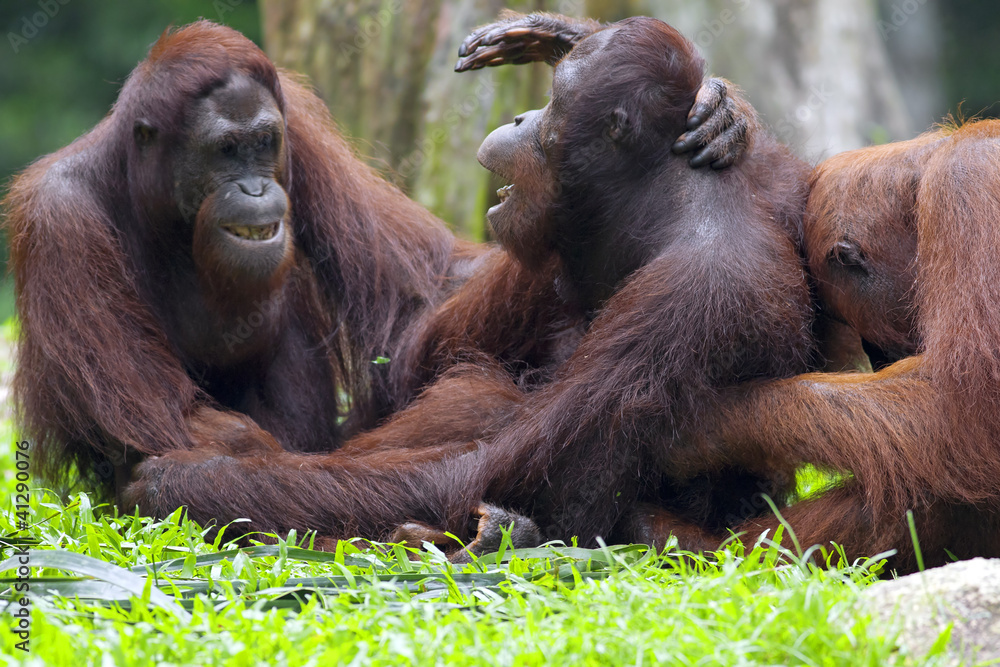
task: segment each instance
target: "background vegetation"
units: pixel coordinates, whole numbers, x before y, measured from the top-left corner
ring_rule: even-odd
[[[125,77],[164,28],[202,17],[229,24],[263,46],[278,63],[309,74],[348,135],[383,172],[469,238],[484,237],[483,213],[496,186],[474,162],[475,148],[487,132],[519,111],[544,105],[549,76],[545,67],[510,68],[457,76],[451,72],[458,43],[471,27],[490,19],[505,5],[523,11],[541,9],[614,20],[633,14],[654,15],[678,26],[702,47],[713,71],[742,85],[776,132],[811,161],[868,142],[907,138],[927,128],[964,102],[964,112],[992,114],[1000,86],[1000,60],[995,46],[1000,38],[1000,8],[991,0],[406,0],[230,0],[109,0],[9,0],[0,6],[0,184],[37,157],[65,145],[95,124],[109,110]],[[53,14],[38,28],[37,15],[45,9]],[[821,108],[808,108],[819,90]]]
[[[738,543],[706,557],[672,551],[657,554],[640,545],[588,550],[559,545],[487,555],[472,565],[456,568],[438,554],[356,541],[328,554],[308,551],[309,536],[290,536],[276,545],[237,550],[220,536],[206,544],[205,530],[177,513],[163,521],[116,514],[80,493],[67,500],[37,488],[24,515],[14,512],[16,458],[7,450],[0,460],[0,561],[12,556],[19,545],[32,548],[28,639],[15,633],[20,606],[10,588],[18,583],[10,560],[0,566],[8,577],[0,579],[0,665],[111,665],[119,667],[158,665],[248,666],[253,665],[499,665],[503,666],[594,665],[926,665],[949,664],[943,650],[949,635],[945,630],[928,655],[911,655],[897,646],[897,626],[872,619],[858,597],[882,566],[879,560],[840,565],[821,570],[805,562],[796,551],[767,541],[745,549]],[[0,443],[14,440],[10,419],[0,418]],[[0,329],[0,343],[9,344],[12,329]],[[10,372],[9,360],[0,359],[0,372]],[[804,477],[805,488],[822,480]]]
[[[560,548],[491,556],[459,572],[432,552],[413,562],[404,550],[357,543],[329,556],[295,549],[295,537],[277,546],[237,554],[220,540],[206,545],[201,528],[177,514],[162,523],[94,507],[86,494],[67,499],[36,489],[23,532],[14,509],[14,454],[0,446],[0,546],[28,532],[42,549],[68,552],[61,563],[35,559],[30,655],[18,651],[9,606],[0,612],[0,661],[9,664],[386,664],[794,664],[827,665],[936,664],[942,656],[910,656],[897,650],[893,627],[873,622],[858,606],[858,593],[870,583],[877,561],[816,570],[793,551],[767,544],[732,547],[715,555],[653,554],[638,546],[589,551]],[[7,0],[0,6],[0,183],[37,157],[69,143],[107,114],[123,80],[166,26],[204,17],[231,25],[262,45],[278,63],[308,73],[359,150],[394,181],[471,239],[485,236],[482,213],[496,185],[474,162],[475,149],[485,133],[521,110],[543,105],[550,74],[541,66],[456,76],[450,72],[458,42],[471,27],[493,17],[504,4],[522,10],[545,9],[612,20],[631,14],[655,15],[677,25],[703,47],[713,71],[739,82],[777,133],[804,157],[814,161],[845,148],[912,136],[964,103],[965,112],[992,115],[1000,88],[1000,9],[993,0],[510,0],[262,0],[261,6],[248,0]],[[0,443],[14,440],[5,391],[12,331],[9,324],[0,335]],[[0,291],[0,322],[13,312],[9,286]],[[150,563],[172,561],[151,574]],[[73,576],[89,569],[97,578]]]

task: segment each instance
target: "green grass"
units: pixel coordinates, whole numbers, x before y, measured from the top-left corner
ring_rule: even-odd
[[[0,504],[0,530],[6,544],[33,539],[29,653],[15,648],[22,639],[13,633],[15,603],[0,614],[0,659],[8,664],[43,665],[423,665],[709,665],[776,664],[839,665],[934,664],[942,658],[905,656],[897,649],[891,629],[858,611],[856,595],[872,582],[878,563],[842,565],[820,570],[774,544],[739,545],[705,557],[673,552],[654,554],[641,545],[590,550],[562,547],[500,552],[458,570],[437,553],[421,552],[415,562],[406,549],[355,542],[332,554],[308,551],[308,536],[292,536],[276,545],[237,550],[220,536],[212,545],[204,541],[202,528],[177,513],[163,522],[93,506],[85,493],[64,500],[33,486],[28,530],[17,531],[14,509],[15,453],[5,447],[0,455],[0,480],[7,495]],[[814,472],[803,477],[803,488],[821,488],[824,477]],[[14,443],[12,423],[0,421],[0,442]],[[0,588],[9,601],[15,572],[6,570]],[[3,559],[15,550],[3,548]]]

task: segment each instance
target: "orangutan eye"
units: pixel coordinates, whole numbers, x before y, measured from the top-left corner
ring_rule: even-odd
[[[848,268],[867,271],[867,260],[861,248],[854,242],[847,240],[842,240],[835,243],[830,251],[828,258],[829,262],[838,264]]]
[[[258,151],[266,151],[271,147],[273,140],[272,134],[268,132],[258,135],[257,147]]]
[[[221,154],[226,157],[234,157],[238,151],[238,147],[236,142],[231,140],[226,140],[221,143],[219,149]]]

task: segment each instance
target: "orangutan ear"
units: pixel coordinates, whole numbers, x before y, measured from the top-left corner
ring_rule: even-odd
[[[157,129],[151,123],[144,119],[139,119],[134,122],[133,133],[137,145],[141,148],[148,146],[154,141],[157,135]]]
[[[632,125],[630,117],[627,111],[623,107],[618,107],[608,115],[606,132],[608,137],[615,143],[622,143],[628,139],[632,133]]]

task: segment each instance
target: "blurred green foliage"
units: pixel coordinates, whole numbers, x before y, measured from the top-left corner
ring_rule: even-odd
[[[3,29],[0,45],[0,194],[4,193],[10,178],[36,158],[65,146],[97,123],[109,111],[126,76],[145,55],[150,46],[168,25],[183,25],[201,17],[230,25],[260,44],[260,21],[256,2],[244,0],[117,0],[101,2],[90,0],[43,0],[21,1],[3,0],[0,4],[0,25]],[[10,284],[0,285],[0,322],[13,313],[13,299]],[[6,266],[6,242],[0,245],[0,258]]]
[[[66,145],[97,123],[109,110],[124,79],[167,25],[182,25],[202,17],[230,25],[260,44],[261,36],[259,9],[253,0],[54,0],[0,0],[0,26],[3,30],[0,46],[0,196],[11,176],[38,157]],[[1000,40],[1000,11],[995,0],[939,0],[944,97],[950,110],[962,99],[964,113],[997,116],[1000,108],[993,105],[1000,97],[1000,60],[991,56]],[[588,10],[612,19],[625,12],[628,2],[606,3],[587,3]],[[9,286],[0,286],[0,322],[12,312],[12,299]],[[6,245],[0,242],[0,261],[6,264]],[[903,0],[891,0],[887,5],[890,9]],[[927,77],[938,76],[937,72],[927,72]]]
[[[145,55],[150,46],[168,25],[182,25],[202,17],[231,25],[259,43],[260,25],[257,3],[244,0],[159,0],[94,2],[90,0],[51,0],[18,2],[0,1],[0,24],[3,28],[3,38],[0,42],[0,177],[3,181],[38,157],[66,145],[99,121],[110,109],[126,76]],[[36,27],[44,8],[53,14],[41,27]]]
[[[90,128],[108,112],[124,79],[167,25],[182,25],[202,17],[231,25],[258,43],[261,35],[258,5],[252,0],[109,0],[5,0],[0,3],[0,26],[4,27],[0,47],[0,183],[6,183],[9,177],[38,157],[67,144]],[[953,107],[957,100],[966,99],[964,107],[970,114],[986,110],[995,116],[992,106],[1000,97],[1000,60],[989,56],[1000,39],[1000,25],[996,0],[940,1],[940,15],[942,26],[946,98]],[[42,27],[38,15],[47,11]]]
[[[1000,105],[995,104],[1000,100],[1000,61],[997,57],[997,46],[1000,42],[1000,8],[996,0],[942,0],[939,9],[943,39],[942,62],[941,69],[944,73],[944,82],[945,99],[953,110],[961,101],[963,112],[968,116],[976,115],[995,118],[1000,116]]]

